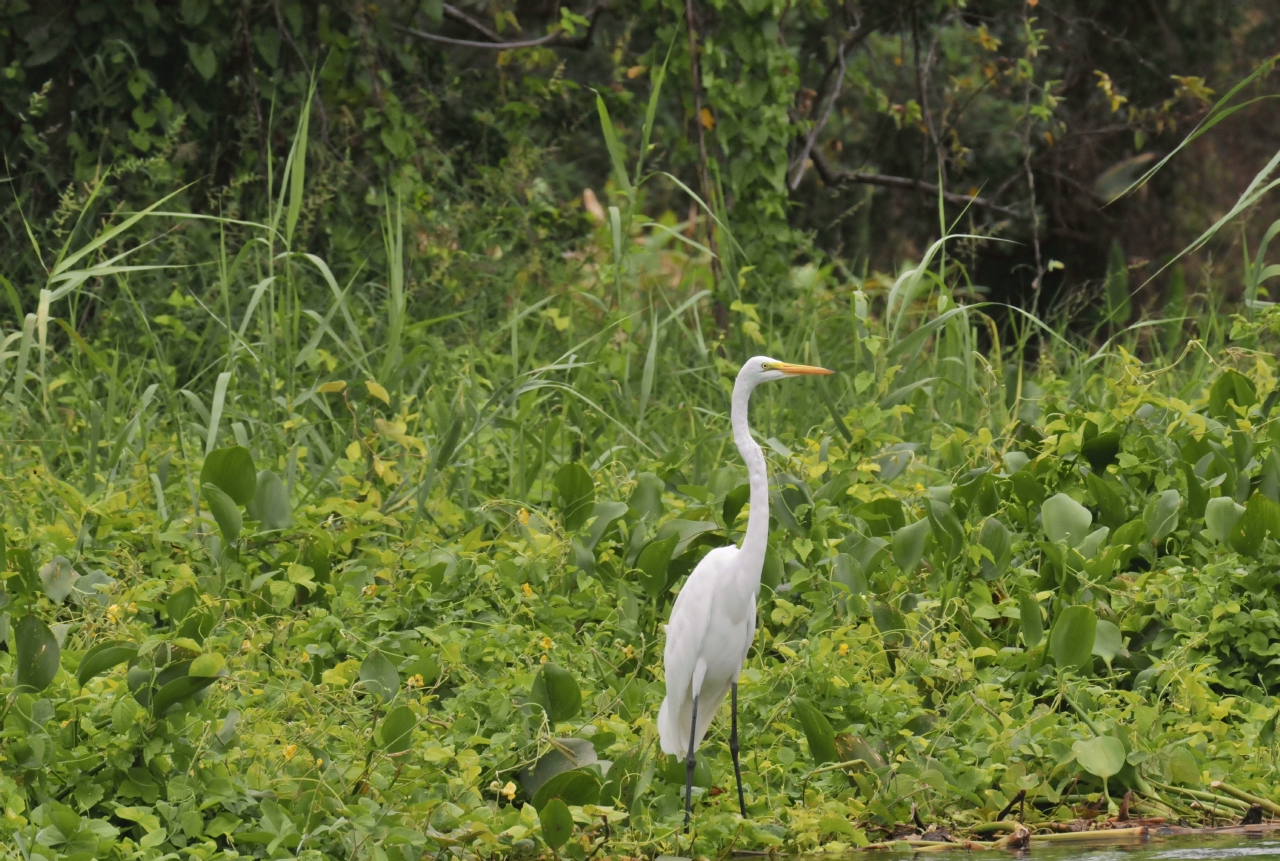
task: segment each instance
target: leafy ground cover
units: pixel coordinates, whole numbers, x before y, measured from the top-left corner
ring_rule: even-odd
[[[991,821],[1013,804],[1032,826],[1125,808],[1171,819],[1232,819],[1279,793],[1275,773],[1280,467],[1275,426],[1277,313],[1255,294],[1219,340],[1177,345],[1182,322],[1146,324],[1086,350],[1024,316],[1004,330],[962,297],[967,275],[939,244],[898,276],[846,277],[812,265],[795,268],[778,303],[714,305],[709,256],[671,215],[646,220],[629,196],[566,261],[564,289],[479,322],[408,317],[401,226],[393,203],[384,206],[385,279],[341,282],[323,259],[292,249],[305,166],[292,158],[277,205],[261,223],[161,215],[161,204],[55,253],[38,309],[3,336],[3,733],[0,766],[4,847],[13,858],[419,858],[425,855],[622,857],[757,850],[838,852],[888,838],[914,819],[960,829]],[[836,379],[761,390],[752,419],[772,462],[774,514],[757,641],[740,681],[748,819],[737,816],[723,722],[703,746],[692,837],[681,832],[683,768],[658,753],[654,717],[662,696],[661,623],[684,576],[707,549],[738,538],[748,495],[725,415],[737,358],[757,351],[839,369]],[[136,343],[76,329],[95,297],[81,286],[106,282],[120,295],[103,314],[136,328]],[[185,270],[193,248],[219,248],[212,265]]]

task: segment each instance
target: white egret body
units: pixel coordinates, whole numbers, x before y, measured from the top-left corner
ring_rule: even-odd
[[[738,374],[732,396],[731,421],[734,439],[749,473],[750,505],[747,528],[741,546],[720,547],[707,553],[690,575],[676,598],[666,630],[664,661],[666,695],[657,718],[662,750],[686,759],[686,825],[689,820],[696,751],[726,695],[732,691],[732,727],[730,741],[741,811],[746,815],[738,756],[737,721],[737,678],[754,638],[757,596],[767,546],[769,513],[768,479],[764,454],[749,432],[748,404],[751,393],[759,383],[797,375],[832,374],[829,370],[805,365],[792,365],[762,356],[747,360]]]

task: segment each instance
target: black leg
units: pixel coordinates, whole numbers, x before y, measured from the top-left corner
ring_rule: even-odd
[[[695,693],[692,703],[692,714],[690,738],[686,761],[686,812],[685,825],[687,829],[691,823],[691,802],[693,779],[696,763],[695,747],[698,697]]]
[[[747,814],[744,797],[741,775],[739,756],[738,724],[737,715],[738,686],[735,681],[731,687],[731,733],[729,743],[734,769],[741,814],[745,818]]]

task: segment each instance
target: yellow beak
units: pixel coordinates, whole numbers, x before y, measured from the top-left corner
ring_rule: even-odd
[[[788,375],[832,375],[834,371],[820,367],[786,363],[779,362],[772,368]]]

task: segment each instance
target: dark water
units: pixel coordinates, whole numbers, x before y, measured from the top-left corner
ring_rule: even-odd
[[[928,857],[939,861],[957,861],[962,856],[969,859],[983,858],[993,861],[1018,857],[1033,861],[1216,861],[1220,859],[1247,859],[1251,861],[1267,861],[1272,858],[1280,860],[1280,832],[1272,832],[1263,836],[1161,836],[1155,833],[1145,841],[1113,845],[1071,846],[1050,846],[1038,844],[1023,852],[1013,853],[999,851],[963,853],[957,851],[916,853],[877,852],[869,854],[859,853],[860,858],[899,859]]]

